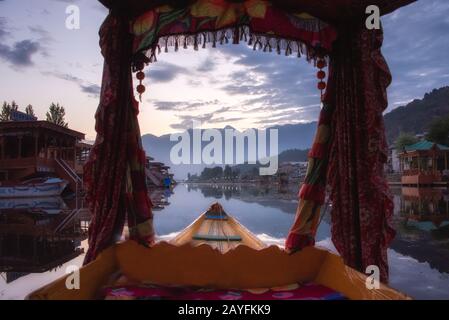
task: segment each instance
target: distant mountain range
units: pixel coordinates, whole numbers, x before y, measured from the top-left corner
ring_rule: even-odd
[[[423,99],[417,99],[404,106],[398,107],[384,116],[387,139],[390,144],[394,142],[401,132],[405,132],[414,134],[423,133],[427,131],[431,122],[437,118],[449,115],[449,86],[438,89],[434,89],[431,93],[426,93]]]
[[[428,128],[430,123],[436,118],[449,114],[449,87],[443,87],[426,94],[422,100],[417,99],[406,105],[397,108],[384,116],[387,138],[389,143],[393,143],[401,132],[406,132],[415,134],[425,132]],[[283,159],[278,159],[281,161],[304,161],[305,150],[310,148],[313,140],[317,125],[317,122],[293,124],[279,126],[275,126],[267,129],[278,129],[279,139],[278,152],[281,153],[287,150],[294,149],[298,149],[283,154]],[[174,174],[177,179],[185,179],[188,173],[199,173],[204,169],[205,165],[173,165],[170,160],[170,150],[178,142],[174,141],[170,141],[170,135],[168,134],[158,137],[151,134],[146,134],[142,136],[143,146],[147,153],[156,159],[170,165]],[[233,128],[229,126],[219,130],[224,138],[224,130],[227,128]],[[210,142],[203,142],[202,147],[208,144]],[[244,153],[247,154],[247,148]],[[190,130],[190,137],[192,137]]]
[[[177,179],[185,179],[188,173],[200,173],[207,165],[186,165],[182,164],[178,165],[174,165],[170,160],[170,152],[173,146],[179,142],[174,141],[170,141],[170,134],[163,135],[159,137],[151,134],[146,134],[142,136],[143,146],[148,155],[150,155],[157,160],[165,163],[170,166]],[[280,153],[286,150],[293,149],[306,149],[310,148],[316,129],[317,124],[315,121],[310,123],[288,125],[271,127],[267,129],[267,146],[269,146],[270,136],[269,129],[278,129],[278,152]],[[225,135],[224,130],[233,128],[229,126],[219,130],[224,140]],[[245,142],[245,154],[248,155],[248,150]],[[202,147],[206,146],[210,142],[203,142]],[[236,143],[234,138],[234,156]],[[192,133],[189,129],[189,134],[192,139]]]

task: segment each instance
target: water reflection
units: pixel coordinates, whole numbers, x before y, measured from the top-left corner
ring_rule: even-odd
[[[39,197],[35,198],[0,198],[0,210],[35,210],[44,211],[49,214],[56,214],[68,208],[67,205],[61,197],[44,197],[40,198]]]
[[[449,198],[446,190],[426,188],[402,188],[395,191],[395,225],[397,232],[396,238],[392,244],[392,248],[399,253],[412,257],[418,261],[428,263],[430,267],[444,273],[449,273]]]
[[[25,209],[22,205],[6,206],[0,212],[0,298],[22,298],[31,291],[51,281],[64,274],[64,268],[69,265],[82,265],[83,252],[87,247],[86,237],[90,216],[86,210],[78,210],[81,202],[77,199],[63,199],[63,205],[53,207],[49,205],[52,201],[45,201],[46,205],[40,208],[34,203],[27,204]],[[449,199],[448,190],[399,188],[394,190],[395,212],[394,219],[397,235],[389,251],[390,269],[390,285],[416,298],[425,299],[430,298],[449,299],[449,214],[448,205]],[[270,186],[227,185],[181,184],[173,189],[152,189],[150,194],[154,207],[154,223],[159,239],[168,239],[187,226],[215,201],[219,201],[228,213],[234,216],[251,231],[269,244],[282,245],[295,216],[298,187],[294,185]],[[318,229],[317,238],[318,245],[334,250],[331,240],[330,216],[328,212],[323,218]],[[55,214],[49,214],[47,210],[61,210]]]
[[[71,203],[74,207],[69,206],[61,197],[51,197],[47,198],[19,199],[0,199],[0,270],[3,280],[8,284],[32,273],[40,273],[56,269],[63,264],[72,260],[84,252],[80,246],[81,242],[87,238],[87,230],[90,218],[86,210],[76,207],[77,201]]]
[[[153,211],[159,211],[170,204],[169,200],[168,202],[169,197],[173,194],[173,190],[170,188],[157,188],[153,189],[149,189],[149,195],[153,205]]]

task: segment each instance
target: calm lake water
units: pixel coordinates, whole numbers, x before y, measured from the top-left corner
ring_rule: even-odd
[[[449,299],[449,196],[447,190],[401,188],[393,190],[395,197],[395,212],[394,221],[397,231],[397,236],[389,251],[390,273],[390,286],[408,294],[416,299]],[[297,187],[290,187],[285,189],[244,186],[200,185],[188,185],[180,184],[171,192],[167,190],[152,191],[152,198],[157,207],[154,220],[159,239],[168,239],[187,226],[214,202],[219,201],[228,213],[235,217],[250,230],[267,243],[282,245],[293,221],[297,203]],[[7,241],[15,241],[14,248],[30,259],[52,250],[53,254],[35,263],[37,267],[41,265],[39,272],[19,268],[26,260],[5,260],[6,254],[2,253],[2,272],[0,278],[0,299],[22,299],[30,292],[63,275],[68,265],[81,265],[84,255],[74,251],[87,246],[83,232],[85,225],[80,229],[78,224],[83,224],[83,218],[74,221],[74,225],[66,235],[68,239],[59,249],[54,246],[45,247],[45,251],[27,249],[31,244],[25,239],[18,241],[10,237]],[[317,245],[334,250],[330,236],[330,218],[328,212],[322,220],[317,233]],[[35,225],[45,225],[50,218],[43,216],[33,220]],[[12,217],[4,218],[5,212],[0,210],[0,222],[11,221]],[[22,217],[20,221],[24,224],[26,219]],[[4,265],[10,262],[9,269]],[[5,239],[5,235],[0,234]]]

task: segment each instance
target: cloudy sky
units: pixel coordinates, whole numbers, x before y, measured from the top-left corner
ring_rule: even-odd
[[[319,110],[319,96],[316,88],[315,69],[303,59],[281,56],[272,53],[254,52],[242,44],[222,46],[218,49],[183,50],[161,54],[156,63],[147,68],[146,91],[141,106],[140,121],[142,133],[164,134],[185,128],[194,119],[202,120],[205,127],[223,127],[229,124],[240,129],[290,123],[315,121]],[[50,102],[58,102],[66,107],[67,120],[72,128],[86,133],[89,140],[94,138],[94,115],[98,102],[98,94],[101,82],[102,60],[98,45],[98,28],[108,12],[94,0],[0,0],[0,102],[14,100],[23,108],[32,103],[38,116],[43,119]],[[383,18],[385,33],[384,53],[395,79],[389,90],[390,110],[422,96],[434,88],[449,85],[449,0],[420,0],[416,3]],[[65,27],[66,9],[72,3],[80,8],[80,30],[70,30]]]

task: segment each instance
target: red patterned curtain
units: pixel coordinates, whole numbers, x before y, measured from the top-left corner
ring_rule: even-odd
[[[100,32],[100,46],[105,60],[104,65],[100,103],[96,113],[96,127],[97,137],[88,161],[84,168],[84,179],[87,190],[87,198],[91,212],[93,216],[89,229],[89,247],[84,263],[94,260],[98,253],[112,244],[121,236],[126,220],[130,231],[130,237],[148,243],[152,243],[154,234],[152,224],[151,202],[147,194],[144,171],[145,154],[141,146],[140,130],[137,119],[138,109],[138,104],[133,95],[133,89],[131,68],[133,36],[128,32],[129,23],[126,18],[109,14],[102,26]]]
[[[391,81],[391,74],[381,52],[383,37],[383,31],[370,31],[363,27],[357,32],[346,31],[346,35],[338,44],[333,55],[333,74],[334,90],[332,102],[335,106],[333,117],[333,140],[330,150],[330,163],[328,173],[332,205],[332,238],[335,246],[349,266],[364,272],[367,266],[374,265],[379,266],[382,281],[387,282],[388,276],[387,249],[395,234],[391,224],[393,204],[384,172],[384,165],[387,160],[387,146],[384,129],[383,112],[388,104],[386,91]]]
[[[362,272],[370,265],[379,266],[382,282],[388,282],[387,249],[395,234],[390,222],[393,210],[393,205],[383,170],[383,166],[387,159],[387,150],[382,113],[387,106],[386,90],[391,81],[391,75],[381,52],[383,37],[382,30],[370,31],[363,27],[353,27],[343,29],[331,55],[329,84],[325,99],[325,107],[322,111],[316,139],[309,157],[309,171],[300,192],[300,201],[295,222],[287,239],[286,248],[291,251],[299,250],[308,245],[313,245],[320,214],[320,206],[324,201],[326,178],[330,191],[330,198],[332,205],[332,241],[346,264]]]

